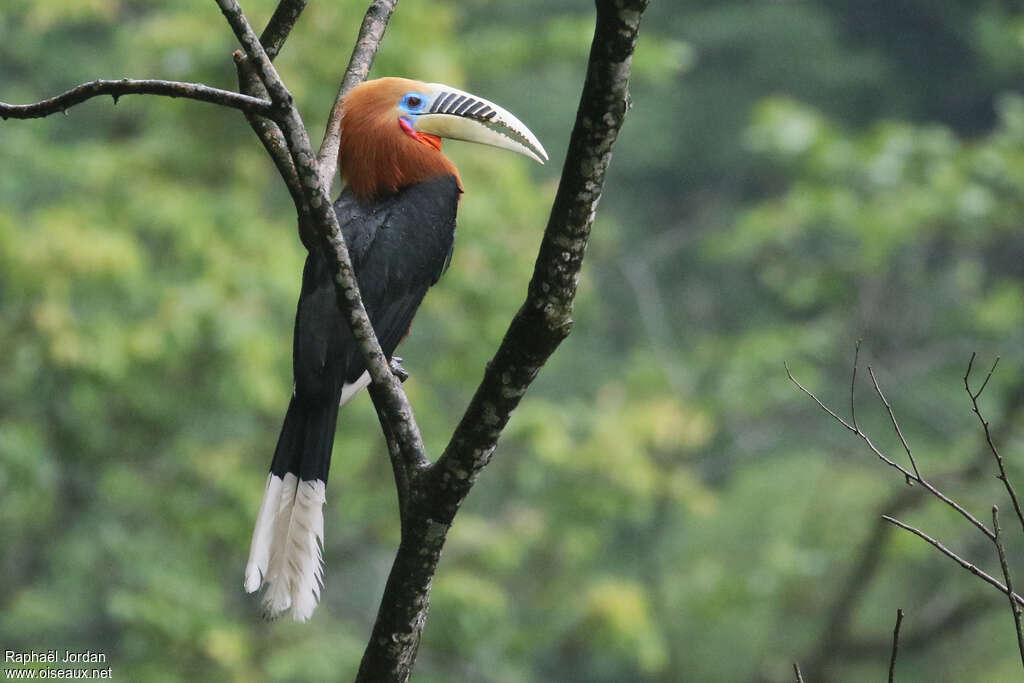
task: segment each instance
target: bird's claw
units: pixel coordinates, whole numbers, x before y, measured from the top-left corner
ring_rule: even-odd
[[[400,382],[404,383],[410,376],[408,371],[401,365],[403,358],[395,356],[391,358],[389,365],[392,372],[399,380]]]

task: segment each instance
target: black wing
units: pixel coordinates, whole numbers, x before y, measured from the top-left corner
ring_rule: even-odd
[[[454,176],[445,176],[405,188],[394,197],[366,202],[358,200],[346,191],[334,205],[353,263],[366,309],[385,354],[389,357],[406,333],[427,289],[435,283],[447,267],[454,243],[455,219],[460,189]],[[327,398],[339,393],[343,384],[355,381],[366,369],[361,353],[336,305],[332,270],[319,248],[313,248],[307,257],[295,326],[293,364],[297,396],[307,398]]]

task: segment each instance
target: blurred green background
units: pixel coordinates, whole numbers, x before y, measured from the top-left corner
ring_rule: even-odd
[[[946,509],[918,497],[786,381],[784,360],[805,383],[845,411],[854,342],[883,384],[926,475],[954,472],[942,485],[980,516],[1003,497],[960,379],[972,350],[986,363],[1004,357],[982,403],[1019,482],[1024,486],[1024,231],[1024,12],[1011,0],[653,1],[633,68],[632,111],[618,143],[579,293],[575,329],[528,394],[454,528],[434,586],[432,606],[414,681],[785,681],[799,659],[809,682],[883,680],[896,606],[906,609],[898,681],[1019,681],[1012,621],[1003,598],[913,537],[880,530],[879,513],[893,509],[997,574],[993,549]],[[362,397],[342,412],[328,493],[326,594],[311,624],[265,623],[240,586],[251,530],[291,385],[291,334],[303,256],[288,195],[240,114],[200,103],[133,96],[94,100],[53,118],[0,124],[0,650],[88,649],[105,652],[119,681],[350,681],[359,662],[398,537],[393,479],[370,401]],[[453,267],[428,298],[401,353],[413,377],[406,385],[432,453],[439,453],[525,291],[572,123],[594,18],[586,1],[401,0],[374,71],[461,86],[508,107],[537,133],[553,156],[544,168],[493,149],[448,143],[466,185]],[[214,4],[205,0],[6,0],[0,12],[0,100],[32,102],[92,78],[156,77],[234,87],[233,39]],[[365,6],[361,0],[311,3],[277,63],[318,138]],[[858,417],[881,446],[900,454],[885,413],[861,383]],[[263,26],[274,2],[245,2],[252,23]],[[1010,518],[1003,520],[1019,568],[1024,544]]]

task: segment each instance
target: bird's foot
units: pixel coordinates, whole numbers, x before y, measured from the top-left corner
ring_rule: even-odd
[[[401,365],[403,358],[395,356],[390,359],[390,368],[393,374],[403,383],[410,377],[409,372]]]

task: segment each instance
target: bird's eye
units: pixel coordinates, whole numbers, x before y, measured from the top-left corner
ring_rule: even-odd
[[[414,95],[407,97],[407,106],[411,108],[416,108],[422,104],[422,100],[419,96]]]

